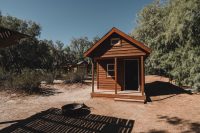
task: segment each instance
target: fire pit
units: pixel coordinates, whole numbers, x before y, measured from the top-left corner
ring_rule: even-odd
[[[74,116],[80,116],[90,114],[90,108],[85,105],[86,104],[74,103],[70,103],[72,104],[67,104],[63,106],[62,107],[62,113],[63,115]]]

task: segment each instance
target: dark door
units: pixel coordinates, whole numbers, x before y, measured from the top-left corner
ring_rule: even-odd
[[[138,60],[125,60],[125,90],[138,90],[139,86],[139,75]]]

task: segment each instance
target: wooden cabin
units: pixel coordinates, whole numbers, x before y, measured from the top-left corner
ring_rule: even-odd
[[[140,42],[134,39],[128,35],[116,28],[113,28],[105,35],[89,49],[84,53],[84,57],[90,57],[92,60],[92,91],[91,96],[96,97],[123,98],[141,100],[145,100],[144,88],[145,80],[144,60],[147,58],[151,51],[147,46]],[[96,65],[96,73],[97,84],[95,88],[94,84],[94,65]]]
[[[77,72],[81,72],[85,74],[86,76],[87,74],[88,66],[88,62],[84,60],[79,62],[76,64],[76,70]]]
[[[87,77],[88,71],[88,67],[89,63],[87,61],[83,60],[84,61],[79,61],[79,62],[75,64],[70,63],[66,64],[68,65],[62,66],[63,69],[66,73],[71,72],[78,73],[76,72],[81,73],[82,73],[86,76],[84,77]]]

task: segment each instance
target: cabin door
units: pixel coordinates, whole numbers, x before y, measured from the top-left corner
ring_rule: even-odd
[[[126,59],[128,60],[124,60],[124,70],[125,68],[124,73],[125,71],[124,78],[124,84],[125,88],[123,89],[128,90],[133,90],[138,91],[139,89],[139,63],[138,59]]]

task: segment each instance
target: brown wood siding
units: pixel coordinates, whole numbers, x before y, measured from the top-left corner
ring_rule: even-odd
[[[151,50],[151,49],[146,46],[142,43],[138,41],[126,34],[114,27],[115,28],[113,28],[104,36],[98,41],[89,49],[84,53],[84,56],[91,57],[95,57],[95,55],[97,56],[96,57],[101,54],[96,54],[98,53],[99,53],[99,49],[102,49],[101,45],[102,47],[104,45],[106,41],[110,41],[109,39],[111,39],[115,37],[122,38],[124,39],[122,40],[127,40],[130,44],[134,44],[137,48],[141,49],[145,54],[146,56],[150,54]],[[109,43],[111,42],[107,42]]]
[[[98,61],[98,82],[99,80],[98,85],[98,89],[103,89],[114,90],[115,88],[115,78],[113,77],[107,77],[107,64],[114,64],[114,59],[110,59],[108,60]],[[119,90],[121,90],[121,76],[119,76],[119,74],[122,74],[118,71],[118,77],[117,75],[118,79],[117,88]],[[120,64],[118,64],[118,66],[117,70],[121,69]],[[120,63],[120,61],[117,62]]]
[[[120,37],[120,36],[116,34],[112,34],[111,36],[107,38],[103,43],[102,41],[102,45],[101,45],[95,50],[91,56],[92,57],[97,57],[101,58],[108,57],[127,57],[140,56],[144,56],[146,55],[145,51],[140,48],[136,45],[122,37]],[[120,38],[121,42],[121,45],[119,46],[112,46],[111,43],[111,39],[113,38]]]
[[[145,55],[145,52],[144,52],[140,49],[135,46],[133,45],[135,44],[131,44],[125,40],[122,39],[121,42],[121,46],[113,46],[102,55],[99,57],[113,57],[117,56],[115,57],[122,56],[132,56],[141,55]],[[109,45],[111,44],[106,44]]]
[[[98,89],[103,89],[114,90],[115,88],[115,80],[114,76],[113,78],[111,77],[107,77],[107,71],[106,73],[107,69],[106,71],[107,67],[107,64],[114,64],[114,59],[107,59],[105,60],[99,60],[98,63],[98,71],[97,69],[98,73],[97,78],[98,79],[97,83],[98,85]],[[117,82],[117,89],[120,90],[124,90],[124,76],[125,78],[124,71],[124,60],[126,59],[117,59],[117,68],[118,74],[117,79],[118,77]],[[141,60],[139,59],[139,77],[141,76],[141,71],[140,73],[141,65]],[[140,77],[139,80],[139,84],[141,87],[141,82]],[[138,59],[138,58],[131,58],[134,59]]]

